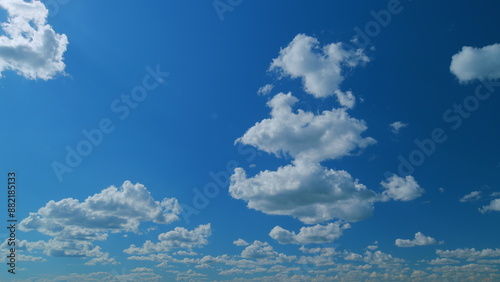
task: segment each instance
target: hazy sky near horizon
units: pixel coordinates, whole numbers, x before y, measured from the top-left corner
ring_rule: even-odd
[[[8,226],[8,172],[16,173],[15,247],[10,243],[11,229],[1,229],[2,281],[330,281],[442,281],[451,280],[500,281],[500,228],[500,149],[500,45],[498,1],[346,0],[326,1],[248,1],[240,0],[119,2],[59,0],[38,1],[0,0],[0,125],[2,136],[0,155],[4,185],[0,218]],[[15,266],[7,263],[12,252],[16,258]]]

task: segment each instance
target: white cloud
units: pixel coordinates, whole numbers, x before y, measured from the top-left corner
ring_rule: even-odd
[[[241,168],[236,168],[234,173],[231,177],[231,182],[229,190],[233,198],[245,200],[248,207],[268,214],[292,216],[307,224],[315,224],[337,218],[348,221],[356,221],[370,217],[373,212],[373,203],[375,199],[375,193],[353,179],[350,174],[345,171],[338,171],[324,168],[318,164],[295,162],[294,164],[281,167],[276,171],[263,171],[254,177],[248,178],[245,171]]]
[[[335,159],[349,155],[353,150],[366,147],[375,143],[375,139],[360,137],[367,128],[364,121],[350,117],[344,109],[334,109],[330,111],[325,111],[320,115],[298,110],[295,114],[292,110],[292,106],[299,100],[290,94],[279,93],[268,102],[268,106],[272,109],[270,118],[262,120],[249,129],[237,142],[254,146],[266,152],[278,155],[287,154],[297,159],[318,162],[329,159]]]
[[[401,129],[407,127],[408,125],[407,123],[403,123],[399,121],[397,121],[390,124],[391,130],[394,134],[398,134],[400,130]]]
[[[250,244],[244,240],[240,238],[240,239],[233,241],[233,244],[237,246],[247,246]]]
[[[56,202],[51,200],[36,213],[32,213],[20,222],[20,229],[24,231],[36,230],[44,234],[62,239],[89,240],[105,240],[107,236],[106,232],[127,231],[138,232],[138,228],[141,222],[150,221],[161,224],[167,224],[179,219],[181,208],[175,198],[165,198],[161,201],[155,201],[146,187],[138,183],[134,185],[129,181],[125,181],[122,186],[118,188],[111,186],[94,195],[89,197],[82,202],[76,199],[68,198]]]
[[[177,248],[190,249],[209,244],[207,239],[211,234],[211,224],[204,224],[206,225],[201,225],[191,231],[188,230],[182,227],[176,227],[174,230],[164,233],[158,235],[159,243],[154,243],[148,239],[141,248],[133,244],[127,249],[123,250],[126,254],[144,254],[164,252],[168,252]]]
[[[489,249],[477,250],[474,248],[460,248],[453,250],[437,250],[435,253],[441,257],[450,258],[454,258],[465,259],[469,261],[485,258],[496,257],[500,257],[500,248],[494,249]]]
[[[460,261],[447,258],[437,258],[429,262],[429,264],[434,265],[441,265],[456,264],[460,263]]]
[[[295,232],[289,231],[279,226],[274,227],[269,234],[272,238],[276,240],[281,244],[297,244],[301,245],[310,244],[317,243],[315,244],[327,243],[331,242],[343,235],[343,230],[350,228],[350,224],[341,224],[336,222],[334,223],[330,223],[326,225],[317,225],[309,227],[302,227],[297,235]]]
[[[270,94],[270,93],[274,87],[275,86],[271,84],[267,84],[263,86],[258,89],[257,93],[260,95],[266,95]]]
[[[344,93],[338,88],[344,79],[344,68],[350,69],[369,61],[369,58],[364,54],[362,49],[352,50],[345,49],[342,43],[334,43],[326,45],[322,48],[319,47],[319,43],[317,39],[303,34],[298,34],[287,47],[281,49],[278,58],[274,59],[270,66],[270,70],[278,70],[285,76],[289,76],[293,78],[301,78],[306,92],[318,98],[337,95],[340,105],[350,108],[354,106],[355,99],[352,93]]]
[[[357,261],[363,261],[369,264],[383,265],[392,264],[396,264],[402,262],[404,262],[404,260],[397,258],[395,258],[390,254],[385,253],[381,251],[377,251],[373,252],[367,251],[365,252],[364,256],[359,254],[348,251],[344,251],[344,260]]]
[[[497,43],[480,48],[476,48],[467,46],[464,46],[460,52],[454,55],[453,55],[450,67],[450,71],[458,78],[461,83],[469,82],[475,79],[483,80],[488,79],[500,79],[500,44]]]
[[[22,0],[4,0],[0,2],[0,7],[6,10],[8,14],[7,22],[1,24],[4,34],[0,36],[0,73],[6,70],[12,70],[29,79],[42,79],[47,80],[52,78],[57,74],[64,73],[65,65],[63,61],[63,55],[66,50],[68,42],[66,35],[62,34],[57,34],[47,22],[48,11],[41,1],[34,1],[26,2]]]
[[[308,248],[307,248],[304,246],[302,246],[298,249],[304,253],[309,254],[319,253],[322,256],[331,257],[339,254],[336,250],[335,248],[329,247]]]
[[[82,274],[74,273],[63,275],[55,275],[48,280],[44,274],[42,277],[31,277],[27,280],[17,280],[20,281],[27,282],[27,281],[50,282],[56,281],[60,282],[65,281],[76,281],[95,282],[99,282],[103,281],[112,282],[136,281],[140,281],[157,282],[164,281],[163,277],[152,272],[138,272],[125,274],[126,271],[123,267],[121,273],[114,270],[110,272],[94,272]]]
[[[481,197],[481,191],[474,191],[470,193],[465,195],[461,198],[458,200],[461,202],[465,202],[476,201],[480,199]]]
[[[140,267],[130,270],[132,272],[153,272],[153,269],[144,267]]]
[[[395,258],[390,254],[385,253],[381,251],[369,252],[371,251],[366,251],[364,256],[363,259],[366,263],[379,265],[394,264],[399,263],[405,261],[403,259]]]
[[[435,239],[429,236],[426,236],[420,232],[415,233],[415,239],[411,240],[405,239],[396,239],[395,244],[396,246],[401,247],[408,247],[423,246],[441,244],[445,243],[442,241],[439,242]]]
[[[278,253],[266,242],[262,242],[257,240],[252,243],[252,244],[248,246],[242,251],[241,256],[242,257],[244,258],[255,259],[274,258],[278,256]]]
[[[114,258],[110,258],[109,255],[109,253],[103,253],[101,256],[94,258],[84,264],[87,265],[115,265],[119,264]]]
[[[106,252],[102,252],[101,247],[92,245],[92,242],[87,241],[67,240],[62,240],[55,238],[46,241],[39,240],[41,241],[30,242],[26,240],[22,240],[17,242],[16,246],[18,250],[23,250],[34,253],[41,251],[47,256],[60,257],[69,257],[94,258],[84,264],[86,265],[107,264],[119,264],[114,258],[110,258],[110,254]],[[0,247],[4,249],[7,245],[7,239]],[[40,261],[40,258],[36,258],[32,261]],[[25,256],[29,258],[31,256]]]
[[[195,256],[199,254],[191,250],[185,251],[187,250],[180,250],[178,251],[173,253],[174,255],[185,256]]]
[[[382,200],[386,201],[390,199],[404,201],[408,201],[413,200],[423,195],[425,190],[419,186],[419,185],[412,176],[407,176],[404,178],[394,175],[385,180],[380,183],[386,190],[382,194]]]
[[[100,246],[94,246],[92,242],[106,240],[110,232],[131,231],[139,233],[138,229],[141,223],[147,221],[164,224],[177,220],[181,210],[180,206],[175,198],[166,198],[161,201],[155,201],[148,190],[142,184],[134,184],[126,180],[120,188],[111,186],[94,195],[89,197],[82,202],[71,198],[67,198],[56,202],[50,201],[36,213],[32,213],[20,222],[19,229],[23,231],[35,230],[54,238],[45,241],[30,242],[24,241],[18,246],[32,252],[42,250],[46,255],[60,257],[72,257],[93,258],[84,265],[111,264],[119,264],[116,260],[110,257],[109,253],[102,252]]]
[[[30,255],[17,254],[16,256],[16,260],[18,261],[29,262],[46,262],[46,259],[45,259],[41,257],[30,256]]]
[[[483,207],[479,209],[481,213],[485,213],[489,211],[500,211],[500,199],[494,199],[496,200],[492,200],[489,205]]]

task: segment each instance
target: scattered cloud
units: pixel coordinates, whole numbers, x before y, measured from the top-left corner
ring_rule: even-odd
[[[5,0],[0,2],[0,7],[6,10],[8,14],[7,21],[1,24],[4,35],[0,35],[0,74],[6,70],[11,70],[28,79],[41,79],[46,80],[51,79],[58,74],[64,74],[65,64],[63,61],[63,56],[69,42],[65,34],[57,34],[47,22],[48,11],[41,1]]]
[[[489,249],[477,250],[474,248],[459,248],[454,250],[437,250],[436,253],[438,256],[446,258],[452,258],[465,259],[468,261],[473,261],[479,259],[496,257],[500,257],[500,248],[494,249]]]
[[[482,192],[480,191],[474,191],[470,193],[465,195],[461,198],[458,200],[461,202],[470,202],[479,200],[481,197]]]
[[[181,208],[175,198],[165,198],[161,202],[153,199],[146,187],[138,183],[134,185],[130,181],[126,181],[118,188],[111,186],[94,195],[89,197],[82,202],[76,199],[68,198],[56,202],[52,200],[35,213],[30,213],[28,217],[22,220],[19,225],[20,231],[30,231],[35,230],[52,238],[47,241],[39,241],[33,242],[23,241],[17,246],[30,252],[41,251],[48,256],[59,257],[71,257],[92,258],[84,265],[96,265],[119,264],[116,260],[110,257],[109,253],[103,252],[99,246],[94,246],[93,241],[107,240],[109,233],[114,233],[128,231],[139,233],[139,227],[142,222],[153,222],[159,224],[167,224],[179,219]]]
[[[281,167],[276,171],[263,171],[253,177],[248,178],[244,169],[236,168],[234,173],[231,177],[231,182],[229,190],[233,198],[245,200],[248,207],[268,214],[292,216],[307,224],[316,224],[337,218],[348,221],[356,221],[370,217],[373,212],[373,203],[376,199],[375,193],[353,179],[350,174],[345,171],[338,171],[324,168],[318,164],[295,162],[294,164]]]
[[[490,195],[490,197],[496,197],[500,196],[500,192],[492,192]]]
[[[343,230],[350,228],[350,224],[342,224],[338,222],[334,222],[326,225],[317,225],[309,227],[302,227],[298,234],[294,232],[289,231],[279,226],[274,227],[271,231],[269,235],[281,244],[296,244],[300,245],[313,244],[313,243],[317,244],[326,243],[332,242],[338,238],[343,235]]]
[[[249,243],[242,239],[238,239],[238,240],[233,241],[233,244],[237,246],[248,246],[249,244]]]
[[[254,259],[273,258],[277,256],[279,254],[266,242],[262,242],[257,240],[252,243],[252,244],[248,246],[242,251],[241,256],[241,257],[246,258]]]
[[[18,251],[27,251],[31,253],[42,253],[48,256],[57,257],[67,257],[88,258],[92,258],[91,260],[85,263],[85,265],[94,265],[119,264],[114,258],[110,258],[110,254],[102,251],[101,247],[92,245],[94,244],[88,241],[66,240],[61,240],[56,238],[52,238],[47,241],[39,240],[41,241],[30,242],[26,240],[22,240],[17,242],[16,246]],[[45,261],[45,259],[36,257],[22,255],[30,261]],[[0,247],[2,249],[7,248],[8,240],[5,240]]]
[[[425,246],[429,245],[444,244],[444,240],[439,242],[435,239],[429,236],[426,236],[420,232],[416,232],[414,240],[402,239],[396,239],[395,244],[396,246],[401,247],[406,247]]]
[[[400,130],[401,129],[407,127],[408,125],[407,123],[403,123],[399,121],[398,121],[391,123],[389,126],[391,127],[391,131],[395,134],[398,134]]]
[[[270,94],[272,90],[274,87],[274,85],[272,84],[267,84],[263,86],[258,89],[257,93],[260,95],[266,95]]]
[[[315,38],[302,34],[298,34],[287,47],[281,49],[278,58],[274,59],[270,66],[270,70],[277,70],[284,76],[289,76],[292,78],[301,78],[306,92],[318,98],[326,97],[336,95],[340,104],[348,108],[352,108],[355,103],[355,99],[351,92],[343,92],[338,88],[344,79],[344,68],[350,69],[368,62],[369,58],[365,55],[362,49],[352,50],[345,49],[343,43],[333,43],[326,45],[322,48],[319,47],[319,41]]]
[[[433,260],[432,260],[429,262],[428,263],[432,265],[443,265],[456,264],[460,263],[460,261],[447,258],[437,258]]]
[[[364,121],[350,117],[344,109],[334,109],[330,111],[325,111],[320,115],[314,115],[313,113],[300,110],[293,112],[291,107],[299,100],[290,94],[279,93],[269,101],[268,105],[271,109],[271,118],[262,120],[249,129],[242,137],[235,141],[254,146],[263,151],[278,155],[287,154],[297,159],[318,162],[329,159],[335,159],[350,155],[353,150],[366,147],[375,143],[375,139],[360,137],[367,128]]]
[[[187,250],[209,244],[207,239],[211,234],[211,224],[204,224],[206,225],[201,225],[191,231],[181,227],[177,227],[173,230],[168,232],[159,234],[158,237],[159,243],[154,243],[148,239],[141,248],[133,244],[127,249],[123,250],[126,254],[145,254],[167,252],[172,251],[170,250],[180,248]]]
[[[491,211],[500,211],[500,199],[494,199],[496,200],[492,200],[489,205],[483,207],[479,209],[481,213],[485,213]]]
[[[419,185],[412,176],[407,176],[404,178],[394,175],[385,180],[380,183],[386,190],[382,194],[382,200],[387,201],[390,199],[404,201],[410,201],[416,199],[424,194],[425,190],[419,186]]]
[[[366,251],[364,255],[359,254],[347,251],[344,252],[344,260],[353,261],[363,261],[369,264],[382,265],[386,265],[397,264],[405,261],[403,259],[395,258],[390,254],[385,253],[379,250],[374,252]]]
[[[28,217],[22,220],[19,227],[23,231],[36,230],[41,233],[61,239],[91,240],[106,240],[107,232],[130,231],[138,233],[141,222],[149,221],[160,224],[167,224],[179,219],[179,215],[182,209],[175,198],[164,198],[161,202],[154,200],[145,186],[139,183],[133,184],[129,181],[125,181],[120,188],[111,186],[94,195],[89,197],[82,202],[76,199],[68,198],[57,201],[50,201],[35,213],[30,213]]]
[[[452,56],[452,61],[450,66],[450,70],[458,79],[462,83],[466,83],[476,79],[480,80],[493,79],[500,79],[500,44],[497,43],[480,48],[477,48],[468,46],[464,46],[460,52]]]

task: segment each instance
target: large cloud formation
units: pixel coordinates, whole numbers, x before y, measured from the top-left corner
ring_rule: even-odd
[[[51,200],[36,213],[32,213],[20,222],[20,229],[24,231],[35,230],[47,235],[68,238],[97,238],[99,232],[118,231],[129,231],[138,232],[138,228],[141,222],[150,221],[161,224],[167,224],[179,219],[181,208],[175,198],[166,198],[161,201],[155,201],[145,186],[138,183],[134,185],[129,181],[125,181],[122,186],[118,188],[114,186],[109,187],[81,202],[77,199],[67,198],[56,202]]]
[[[299,100],[290,94],[279,93],[269,101],[268,105],[271,109],[271,118],[265,119],[257,123],[252,127],[237,141],[245,144],[254,146],[265,152],[277,154],[287,154],[296,159],[318,162],[328,159],[336,159],[348,155],[357,148],[364,148],[376,142],[373,138],[360,136],[367,128],[364,121],[353,118],[348,115],[345,109],[334,109],[330,111],[324,111],[319,116],[309,112],[305,112],[299,109],[296,113],[291,108]]]
[[[489,45],[481,48],[477,48],[468,46],[464,46],[460,52],[452,56],[452,61],[450,67],[450,71],[463,83],[469,82],[476,79],[480,80],[493,79],[500,79],[500,44],[496,43],[496,44]]]
[[[248,207],[268,214],[281,215],[290,215],[308,224],[315,224],[337,218],[349,221],[361,220],[371,216],[373,212],[373,203],[375,199],[375,193],[361,184],[345,171],[338,171],[324,168],[318,164],[303,162],[295,162],[294,164],[281,167],[276,171],[263,171],[254,177],[248,178],[245,171],[241,168],[237,168],[231,178],[230,192],[232,197],[248,201]]]
[[[229,190],[232,197],[246,201],[248,207],[268,214],[292,216],[307,224],[317,224],[335,219],[339,219],[347,222],[365,219],[373,214],[373,203],[379,199],[377,195],[355,179],[346,171],[329,169],[322,166],[320,162],[352,155],[377,142],[372,138],[361,136],[367,129],[365,122],[351,117],[347,112],[354,104],[354,96],[349,92],[345,93],[340,90],[344,70],[351,68],[368,61],[362,50],[346,50],[341,43],[329,44],[320,49],[317,39],[299,33],[280,53],[278,57],[271,62],[270,70],[280,71],[283,76],[301,78],[306,92],[318,98],[336,95],[342,107],[324,111],[318,114],[292,108],[299,100],[290,93],[278,93],[267,104],[271,109],[270,117],[258,122],[235,142],[251,145],[265,152],[274,154],[278,157],[293,157],[292,164],[280,167],[275,171],[263,171],[249,178],[243,168],[236,168],[231,178]],[[297,244],[311,242],[315,239],[304,234],[317,232],[336,231],[334,236],[323,236],[317,241],[331,241],[341,234],[341,229],[335,231],[335,225],[330,224],[323,227],[319,225],[305,228],[298,234],[276,227],[271,234],[277,241]]]
[[[318,98],[336,95],[340,104],[345,107],[352,108],[355,102],[355,98],[351,92],[342,92],[339,88],[344,79],[343,69],[348,68],[352,68],[358,65],[368,62],[369,58],[364,54],[362,49],[352,50],[345,49],[343,43],[331,43],[320,49],[318,39],[302,34],[298,34],[287,47],[281,50],[278,58],[274,59],[269,69],[279,71],[284,75],[293,78],[301,78],[306,92]]]
[[[51,79],[56,75],[60,73],[64,73],[65,65],[63,61],[63,55],[69,42],[65,34],[57,34],[47,22],[48,11],[41,1],[34,1],[26,2],[22,0],[1,0],[0,7],[6,10],[8,14],[7,22],[2,23],[1,26],[5,35],[0,35],[0,76],[3,71],[8,70],[12,70],[29,79],[41,79],[46,80]]]
[[[19,225],[19,229],[23,231],[35,230],[52,238],[46,241],[29,242],[25,241],[19,246],[29,251],[42,250],[44,254],[49,256],[94,257],[86,263],[90,265],[101,264],[115,264],[116,262],[108,253],[102,252],[100,246],[94,246],[93,242],[107,240],[109,233],[124,232],[131,232],[140,233],[139,228],[142,222],[153,222],[159,224],[168,224],[179,219],[178,215],[181,213],[181,207],[176,198],[165,198],[161,201],[155,200],[145,186],[139,183],[133,184],[129,181],[125,181],[121,187],[109,187],[94,195],[89,197],[82,202],[76,199],[68,198],[57,201],[50,201],[35,213],[30,213],[28,217],[22,220]],[[172,233],[167,233],[160,236],[176,236]],[[175,230],[182,234],[182,230]]]

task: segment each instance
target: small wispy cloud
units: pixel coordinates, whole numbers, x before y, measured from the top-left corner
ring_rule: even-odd
[[[394,134],[398,134],[401,129],[407,127],[409,124],[401,122],[402,121],[398,121],[394,122],[389,125],[391,129],[391,130]]]
[[[458,200],[461,202],[470,202],[479,200],[482,196],[482,192],[480,191],[474,191],[470,193],[465,195],[461,198]]]
[[[272,90],[274,87],[275,86],[271,84],[267,84],[263,86],[258,89],[257,94],[262,95],[266,95],[270,94]]]

